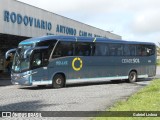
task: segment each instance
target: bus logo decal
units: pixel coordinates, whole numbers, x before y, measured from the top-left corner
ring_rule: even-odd
[[[122,63],[140,63],[140,60],[138,58],[135,58],[131,59],[122,59]]]
[[[83,63],[81,59],[82,58],[77,57],[73,59],[72,64],[72,68],[76,71],[78,71],[82,69]],[[75,62],[78,61],[79,61],[80,64],[79,67],[75,66]]]
[[[60,66],[64,65],[68,65],[68,61],[56,61],[56,65],[60,65],[58,66],[62,65]]]

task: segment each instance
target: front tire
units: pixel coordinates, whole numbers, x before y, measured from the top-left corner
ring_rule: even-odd
[[[52,87],[57,89],[60,88],[64,87],[65,82],[65,78],[60,74],[56,74],[58,75],[55,75],[52,81]]]
[[[133,83],[137,81],[137,72],[133,71],[132,70],[129,74],[128,78],[128,82],[131,83]]]

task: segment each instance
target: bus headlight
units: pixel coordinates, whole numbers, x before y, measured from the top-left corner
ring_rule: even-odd
[[[17,80],[22,78],[21,77],[19,74],[18,74],[11,74],[11,79]]]

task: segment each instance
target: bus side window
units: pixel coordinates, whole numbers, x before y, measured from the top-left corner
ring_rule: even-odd
[[[137,45],[136,48],[136,55],[138,56],[142,56],[142,49],[141,45]]]
[[[123,44],[109,44],[109,49],[110,53],[109,51],[110,54],[108,55],[113,56],[122,56],[123,54]]]
[[[156,50],[156,48],[153,44],[152,46],[151,44],[150,49],[149,55],[154,55]]]
[[[109,44],[109,51],[110,51],[109,55],[112,56],[117,56],[117,50],[115,44]]]
[[[107,44],[104,44],[105,54],[105,56],[108,56],[109,54],[109,48]]]
[[[98,56],[102,55],[101,54],[100,51],[100,46],[97,42],[96,44],[95,47],[95,54],[93,55]]]
[[[147,56],[150,56],[155,54],[155,46],[153,45],[148,45],[144,46],[146,47],[146,52]]]
[[[84,43],[76,43],[75,48],[75,55],[80,56],[90,56],[91,54],[91,44],[90,43],[86,43],[82,42]]]
[[[124,45],[124,55],[129,56],[131,51],[130,52],[129,45]]]
[[[136,45],[129,45],[130,56],[135,56],[136,54]]]
[[[141,48],[142,52],[142,56],[147,56],[147,50],[145,45],[142,45]]]
[[[123,54],[123,45],[121,44],[117,44],[116,46],[117,52],[117,56],[122,56]]]
[[[135,55],[142,56],[150,56],[155,54],[155,49],[154,45],[137,45],[136,49],[136,53],[138,53]]]
[[[42,65],[42,59],[41,52],[35,52],[33,56],[32,65],[33,68],[35,68]]]
[[[48,64],[49,60],[49,55],[48,50],[43,50],[42,53],[42,58],[43,66],[46,66]]]
[[[94,56],[95,54],[95,44],[91,44],[90,48],[91,46],[91,56]]]
[[[58,43],[53,53],[52,58],[56,58],[61,57],[61,45],[62,44]]]
[[[96,43],[95,48],[95,54],[93,55],[98,56],[108,56],[109,54],[109,50],[108,45],[103,43],[104,44],[98,43]]]
[[[55,58],[67,56],[73,56],[74,52],[74,50],[72,42],[61,41],[63,42],[59,42],[56,47],[54,52],[53,53],[52,58]]]

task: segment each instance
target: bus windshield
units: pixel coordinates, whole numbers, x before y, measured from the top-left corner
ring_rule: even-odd
[[[29,49],[35,46],[33,45],[35,44],[28,44],[24,45],[19,45],[14,57],[12,68],[13,71],[16,72],[21,72],[29,69],[30,63],[30,55],[26,55],[28,56],[25,58],[24,59],[24,54],[25,50]]]

